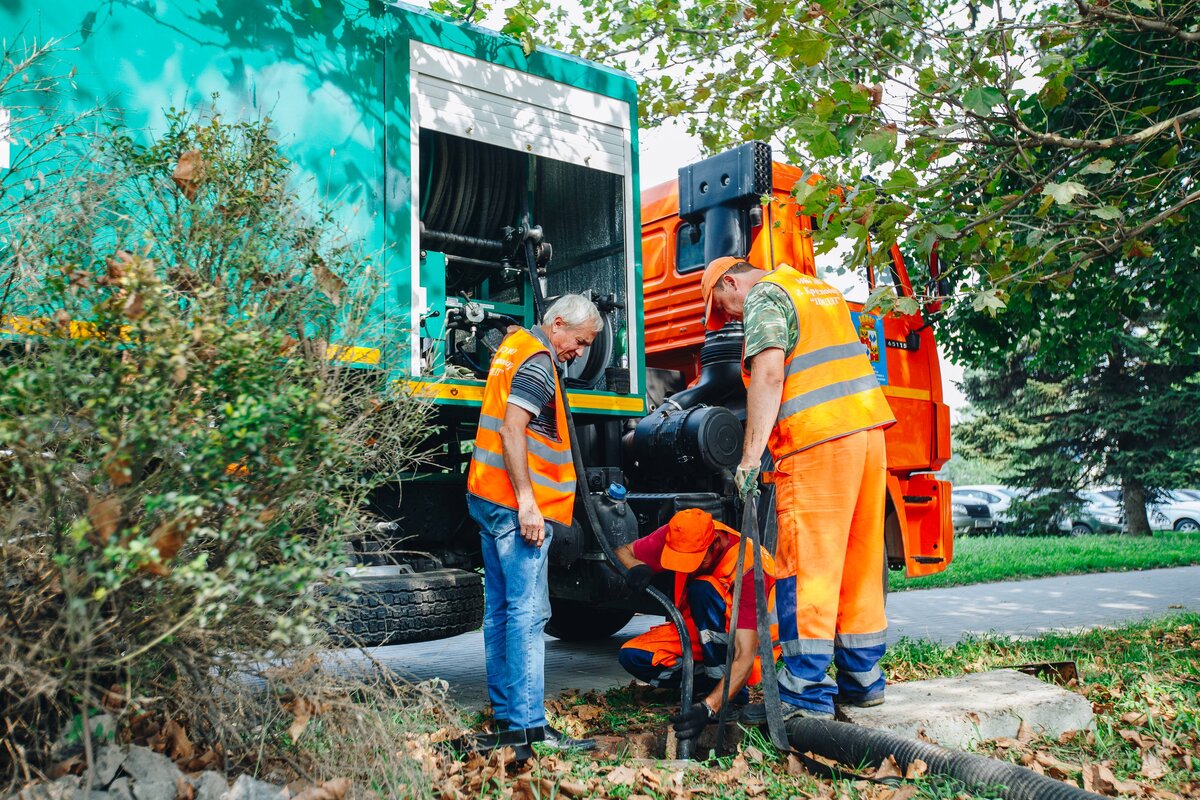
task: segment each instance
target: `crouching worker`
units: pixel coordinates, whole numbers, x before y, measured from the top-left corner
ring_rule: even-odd
[[[736,606],[738,610],[729,688],[730,705],[741,706],[747,702],[747,686],[759,683],[762,669],[757,658],[758,633],[752,551],[746,543],[740,605],[733,598],[740,533],[714,520],[710,514],[695,508],[675,513],[667,525],[632,543],[616,549],[616,557],[629,570],[625,580],[636,593],[644,591],[658,571],[675,571],[674,600],[688,626],[695,666],[694,687],[701,700],[671,720],[680,739],[697,737],[706,725],[717,720],[724,694],[729,622]],[[675,626],[666,622],[627,642],[618,653],[621,665],[636,678],[654,686],[676,688],[682,683],[682,648]],[[760,547],[773,642],[777,639],[774,611],[774,563],[768,552]]]

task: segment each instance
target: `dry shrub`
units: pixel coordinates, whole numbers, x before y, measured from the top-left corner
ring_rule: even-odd
[[[163,135],[144,145],[117,129],[97,140],[76,172],[63,168],[59,182],[30,193],[2,220],[0,322],[11,334],[0,356],[0,760],[10,779],[35,777],[47,769],[49,744],[72,720],[109,707],[171,719],[194,718],[216,736],[224,702],[219,676],[233,674],[232,653],[241,664],[279,658],[321,639],[330,619],[347,540],[371,528],[364,500],[372,489],[411,468],[419,440],[427,433],[426,408],[411,398],[389,392],[381,374],[346,361],[337,344],[383,341],[372,315],[378,281],[372,262],[340,239],[331,213],[299,200],[267,122],[225,123],[215,118],[172,112]],[[42,159],[43,165],[76,157],[65,148]]]

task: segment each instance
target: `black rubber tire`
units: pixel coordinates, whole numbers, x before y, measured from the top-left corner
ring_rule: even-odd
[[[1092,529],[1088,524],[1081,522],[1073,522],[1072,527],[1068,533],[1068,535],[1073,537],[1090,535],[1094,533]]]
[[[450,637],[478,629],[482,624],[484,609],[482,578],[478,573],[452,569],[441,569],[417,573],[364,577],[356,580],[357,591],[339,614],[336,628],[331,633],[333,640],[345,646],[374,646],[421,642]]]
[[[1179,520],[1174,524],[1173,529],[1177,532],[1195,532],[1200,529],[1200,523],[1190,518],[1184,518]]]
[[[558,598],[551,598],[551,616],[545,628],[546,633],[564,641],[596,641],[608,638],[623,628],[632,619],[634,612],[621,609],[609,609],[598,607],[594,604]]]

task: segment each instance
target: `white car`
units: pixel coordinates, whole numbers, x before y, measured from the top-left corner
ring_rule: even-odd
[[[962,486],[954,485],[952,491],[953,495],[960,495],[966,498],[971,498],[988,506],[992,518],[996,524],[998,533],[1002,530],[1006,522],[1012,520],[1006,512],[1015,498],[1015,490],[997,485],[972,485]]]
[[[1161,499],[1149,505],[1147,511],[1151,527],[1155,529],[1169,529],[1179,532],[1200,532],[1200,501],[1194,497],[1192,490],[1167,491]],[[1118,503],[1122,502],[1122,493],[1120,488],[1111,488],[1098,489],[1098,493]]]

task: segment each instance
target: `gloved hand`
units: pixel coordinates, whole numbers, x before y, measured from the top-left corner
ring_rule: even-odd
[[[630,589],[635,595],[640,594],[645,591],[652,581],[655,573],[651,567],[645,564],[637,564],[628,570],[624,577],[625,582]]]
[[[758,480],[761,470],[759,466],[749,467],[739,466],[735,473],[735,484],[739,498],[743,501],[752,496],[756,496],[759,492]]]
[[[705,702],[701,701],[694,704],[688,709],[670,717],[677,738],[682,740],[694,738],[700,735],[706,725],[715,721],[716,716]]]

